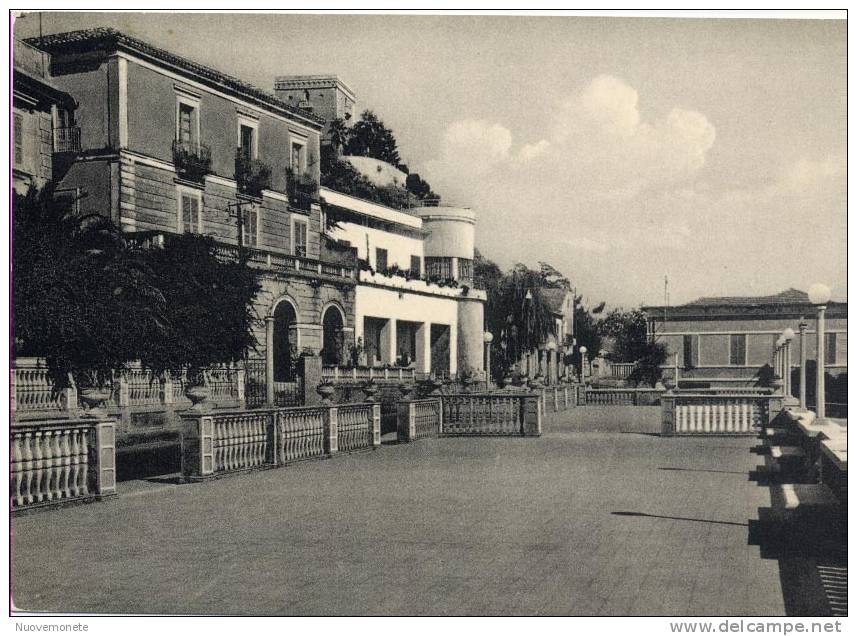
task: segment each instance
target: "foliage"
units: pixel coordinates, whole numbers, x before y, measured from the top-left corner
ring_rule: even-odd
[[[629,381],[635,385],[646,384],[654,387],[661,378],[663,372],[661,365],[665,363],[668,355],[666,344],[661,342],[651,341],[646,343],[641,349],[635,366],[632,372],[629,376]]]
[[[409,173],[406,179],[406,189],[420,200],[430,200],[439,203],[441,197],[433,191],[429,183],[422,179],[418,173]]]
[[[370,110],[365,110],[351,128],[348,134],[345,149],[347,154],[370,157],[389,163],[395,166],[401,165],[401,159],[398,152],[397,143],[392,131],[386,127],[382,121]]]
[[[321,182],[323,186],[342,193],[378,203],[397,209],[407,209],[411,203],[407,190],[393,185],[380,187],[375,185],[348,162],[336,157],[331,153],[327,152],[322,155]]]
[[[335,118],[330,122],[328,132],[330,143],[334,150],[337,154],[347,145],[350,131],[345,121],[341,118]]]
[[[613,338],[614,344],[614,350],[610,355],[610,359],[615,362],[636,362],[649,352],[649,341],[646,315],[639,309],[627,311],[620,309],[613,309],[605,316],[600,325],[601,336]]]
[[[576,296],[574,300],[574,326],[577,345],[572,355],[572,364],[580,366],[581,360],[579,348],[584,345],[587,349],[587,356],[591,359],[601,350],[603,341],[600,329],[600,315],[603,311],[605,305],[603,302],[591,308],[587,308],[583,301],[583,296]]]
[[[166,299],[153,280],[150,266],[141,255],[128,249],[117,228],[108,218],[96,215],[76,217],[67,206],[54,202],[52,185],[40,191],[31,188],[25,196],[15,194],[13,201],[12,319],[16,355],[45,356],[51,378],[59,386],[65,386],[71,373],[81,386],[102,385],[110,379],[113,370],[136,358],[137,333],[161,337],[168,330]]]
[[[236,262],[220,262],[213,238],[183,234],[167,242],[163,249],[138,249],[130,247],[114,224],[106,217],[95,215],[77,217],[54,201],[51,186],[40,192],[31,189],[26,196],[16,195],[13,202],[13,322],[16,355],[44,356],[54,382],[62,386],[71,373],[79,385],[103,385],[129,361],[137,360],[157,372],[238,360],[254,345],[251,302],[260,288],[258,273],[247,265],[245,255]]]

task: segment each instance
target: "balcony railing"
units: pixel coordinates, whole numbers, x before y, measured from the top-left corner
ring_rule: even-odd
[[[309,211],[312,203],[319,201],[319,183],[309,174],[298,175],[287,169],[287,192],[290,206],[298,210]]]
[[[75,153],[80,152],[81,147],[80,136],[80,128],[77,126],[69,126],[71,127],[54,128],[54,152],[59,153]]]
[[[174,140],[172,147],[173,159],[178,177],[184,179],[198,183],[202,183],[206,174],[210,173],[211,161],[211,155],[209,147],[202,144],[195,144],[184,141]]]
[[[255,198],[261,198],[263,189],[270,189],[271,185],[271,169],[269,165],[259,160],[248,157],[242,149],[238,148],[236,152],[235,165],[235,177],[238,187],[239,192]]]

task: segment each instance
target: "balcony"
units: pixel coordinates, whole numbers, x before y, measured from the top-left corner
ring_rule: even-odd
[[[262,193],[264,189],[270,189],[271,185],[271,169],[269,165],[259,160],[248,157],[242,149],[238,148],[236,152],[235,165],[235,178],[238,185],[238,192],[255,198],[262,198]]]
[[[173,159],[178,178],[198,183],[203,183],[205,175],[210,172],[211,162],[211,156],[210,149],[204,145],[174,140],[172,146]]]
[[[79,153],[81,148],[80,129],[78,126],[68,126],[70,127],[54,128],[54,153]]]
[[[292,208],[303,211],[309,211],[312,203],[319,201],[319,184],[310,174],[306,173],[299,175],[295,174],[291,169],[287,169],[287,192],[289,200],[289,204]]]

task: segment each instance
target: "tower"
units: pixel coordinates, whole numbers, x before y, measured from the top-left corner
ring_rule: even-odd
[[[321,75],[291,75],[279,76],[275,79],[274,90],[277,97],[287,103],[302,108],[307,109],[326,120],[325,128],[322,132],[322,144],[329,141],[329,124],[333,119],[340,118],[346,121],[351,118],[356,100],[356,93],[336,75],[330,74]]]

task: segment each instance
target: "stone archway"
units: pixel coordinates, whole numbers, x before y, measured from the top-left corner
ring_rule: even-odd
[[[346,356],[344,350],[344,316],[338,306],[332,304],[326,308],[322,317],[323,337],[321,356],[324,365],[341,365],[346,364]]]

